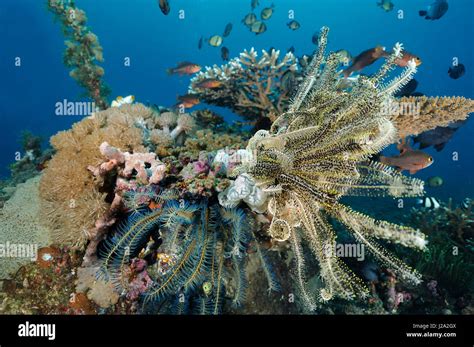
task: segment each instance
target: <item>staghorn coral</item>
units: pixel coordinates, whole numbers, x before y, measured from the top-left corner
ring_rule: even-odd
[[[111,185],[101,176],[94,176],[88,170],[89,166],[99,166],[103,161],[103,157],[99,150],[101,144],[106,141],[111,145],[129,152],[148,152],[142,144],[143,131],[135,126],[136,120],[147,119],[152,116],[152,111],[141,104],[134,104],[110,109],[95,113],[91,116],[73,125],[72,129],[60,132],[51,138],[51,143],[56,152],[42,176],[40,186],[41,208],[41,217],[45,225],[51,229],[53,241],[57,243],[77,246],[84,245],[85,241],[94,237],[100,229],[109,225],[108,211],[113,201],[106,196],[109,192],[103,185]]]
[[[215,65],[207,68],[192,78],[189,92],[197,95],[201,101],[211,104],[229,107],[236,113],[249,120],[255,121],[262,117],[276,116],[285,110],[289,102],[290,92],[282,81],[283,77],[287,72],[296,78],[293,74],[298,70],[296,58],[291,52],[287,53],[280,59],[280,51],[274,50],[270,52],[262,50],[262,57],[258,58],[257,52],[253,48],[249,51],[245,50],[238,58],[232,59],[229,63],[219,67]],[[219,87],[210,89],[198,87],[199,83],[207,79],[216,79],[221,82]]]
[[[102,80],[105,71],[95,62],[103,62],[103,50],[99,43],[98,38],[86,25],[87,18],[84,11],[76,7],[73,1],[55,0],[48,0],[48,7],[62,23],[63,32],[67,39],[65,42],[66,48],[64,56],[64,64],[68,67],[74,68],[70,71],[70,76],[77,81],[79,85],[87,90],[88,96],[92,98],[99,109],[106,109],[108,106],[107,97],[110,93],[109,89]]]
[[[295,258],[297,282],[304,305],[311,310],[316,309],[316,303],[306,284],[304,254],[301,245],[302,240],[307,240],[310,249],[320,264],[320,273],[324,287],[319,292],[319,299],[325,301],[338,297],[349,299],[367,296],[368,291],[363,282],[332,252],[336,244],[336,235],[328,220],[332,218],[339,221],[377,258],[403,279],[416,283],[420,282],[420,275],[396,258],[375,242],[376,237],[419,249],[425,249],[425,236],[417,230],[377,220],[356,212],[338,201],[344,195],[396,196],[404,197],[417,196],[423,194],[423,181],[406,177],[381,164],[369,161],[369,157],[393,142],[396,137],[396,130],[391,122],[380,112],[384,104],[392,99],[392,95],[410,80],[416,71],[415,63],[410,63],[400,76],[384,84],[385,76],[392,68],[396,59],[402,55],[402,46],[397,44],[392,55],[375,75],[369,78],[361,76],[349,91],[339,93],[335,82],[339,63],[336,53],[331,53],[325,60],[325,65],[321,68],[324,57],[328,28],[322,28],[319,49],[311,61],[304,80],[301,84],[287,112],[282,114],[273,124],[270,131],[260,130],[249,141],[247,150],[253,154],[253,160],[245,168],[257,185],[269,195],[268,211],[273,217],[269,230],[271,237],[277,241],[290,241]]]
[[[418,112],[397,112],[389,117],[397,129],[399,137],[402,138],[412,135],[417,135],[421,133],[435,128],[439,126],[441,127],[446,126],[453,122],[466,119],[470,113],[474,112],[474,100],[461,97],[429,97],[423,96],[415,97],[411,96],[409,97],[403,97],[397,100],[397,103],[401,105],[411,105],[420,111]]]

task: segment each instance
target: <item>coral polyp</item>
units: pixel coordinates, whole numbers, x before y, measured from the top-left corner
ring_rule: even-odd
[[[406,197],[423,195],[423,184],[421,180],[406,177],[379,163],[371,162],[370,156],[379,152],[396,139],[396,128],[381,112],[383,106],[399,88],[408,82],[416,71],[415,64],[410,64],[400,76],[384,85],[383,80],[396,58],[402,55],[401,46],[397,45],[392,55],[378,73],[370,78],[361,76],[349,91],[339,92],[336,87],[338,61],[334,52],[325,58],[324,53],[328,28],[322,28],[319,49],[313,58],[306,75],[287,112],[283,114],[274,122],[270,131],[260,130],[249,142],[247,150],[253,154],[253,160],[246,168],[258,187],[268,194],[268,211],[273,217],[268,232],[275,241],[290,241],[297,265],[296,275],[303,299],[309,308],[314,309],[315,305],[312,295],[306,287],[303,254],[300,243],[304,239],[319,263],[321,277],[325,285],[319,292],[319,299],[324,301],[337,297],[348,299],[367,296],[368,290],[360,279],[332,251],[337,241],[336,234],[330,223],[331,218],[340,221],[375,257],[403,278],[414,283],[420,283],[420,275],[376,243],[375,239],[383,239],[422,250],[426,244],[424,234],[414,229],[376,220],[370,217],[354,211],[340,202],[340,197],[355,195]]]

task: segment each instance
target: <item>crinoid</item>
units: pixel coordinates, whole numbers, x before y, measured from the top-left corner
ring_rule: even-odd
[[[147,199],[151,197],[155,207],[151,210],[145,205],[133,210],[125,222],[118,226],[101,245],[99,254],[102,262],[98,276],[108,281],[112,280],[118,291],[125,295],[130,291],[130,265],[135,258],[146,258],[152,282],[143,294],[143,312],[148,313],[168,312],[175,313],[220,314],[230,281],[234,289],[232,303],[233,307],[240,307],[245,301],[247,284],[246,263],[249,244],[253,239],[251,217],[241,208],[226,209],[216,204],[210,205],[206,199],[192,203],[176,199],[174,195],[166,191],[147,195]],[[278,285],[268,264],[264,263],[270,290],[278,290]],[[266,259],[262,253],[262,263]]]
[[[305,239],[320,265],[320,274],[325,287],[319,291],[319,299],[325,301],[335,297],[350,299],[367,296],[368,292],[363,282],[332,252],[336,244],[336,235],[329,222],[331,218],[339,221],[377,258],[403,278],[415,283],[420,282],[420,276],[413,270],[376,243],[374,239],[379,238],[422,250],[426,244],[424,234],[411,228],[376,220],[355,211],[339,202],[342,196],[357,195],[405,197],[413,197],[423,194],[423,181],[416,179],[408,178],[377,162],[369,161],[371,156],[396,140],[396,129],[382,111],[384,104],[392,101],[392,95],[410,80],[416,71],[415,63],[411,61],[400,76],[384,85],[383,81],[387,73],[393,69],[395,59],[402,55],[402,45],[396,44],[394,52],[376,74],[371,77],[361,76],[356,84],[349,89],[341,92],[336,89],[338,76],[338,59],[335,53],[324,56],[328,29],[323,27],[320,37],[320,47],[309,65],[305,78],[296,94],[288,111],[277,118],[269,131],[259,130],[250,141],[246,150],[253,152],[253,160],[247,167],[247,171],[253,178],[258,186],[269,194],[268,211],[274,216],[268,231],[276,241],[289,240],[293,248],[299,287],[304,303],[311,309],[316,308],[316,301],[306,287],[304,263],[301,241]]]

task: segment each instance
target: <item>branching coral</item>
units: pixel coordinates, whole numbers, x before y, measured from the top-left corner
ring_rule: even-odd
[[[263,50],[261,59],[257,53],[253,48],[249,51],[246,50],[240,54],[240,57],[232,59],[229,63],[222,66],[207,67],[205,71],[198,73],[191,81],[190,92],[198,95],[200,100],[216,105],[229,107],[238,114],[249,120],[255,121],[261,117],[269,117],[273,114],[275,116],[283,112],[287,107],[291,94],[283,82],[287,77],[296,78],[295,74],[298,68],[295,56],[290,52],[286,54],[280,59],[280,51],[274,50],[270,52]],[[199,83],[207,79],[215,79],[221,82],[219,87],[210,89],[198,87]]]
[[[393,115],[389,115],[389,119],[393,122],[399,133],[399,137],[403,138],[412,135],[417,135],[421,133],[435,128],[439,126],[441,127],[446,126],[453,122],[466,119],[470,113],[474,112],[474,100],[461,97],[431,97],[422,96],[418,97],[404,97],[397,100],[397,103],[402,106],[405,105],[411,108],[417,112],[397,112]]]
[[[79,84],[87,90],[88,94],[95,102],[97,107],[105,110],[108,106],[107,98],[109,90],[102,80],[104,73],[104,69],[95,63],[98,62],[103,62],[103,57],[102,48],[99,43],[98,38],[86,25],[87,18],[84,11],[75,6],[74,1],[54,0],[48,0],[48,7],[56,16],[61,22],[63,26],[63,32],[68,40],[65,41],[66,49],[64,56],[64,62],[67,67],[72,67],[70,74]]]
[[[381,112],[383,105],[399,89],[410,80],[416,70],[415,63],[410,63],[400,76],[387,83],[382,83],[386,73],[391,70],[395,60],[401,55],[402,47],[397,44],[392,55],[378,73],[369,78],[361,76],[349,92],[337,92],[336,76],[339,62],[336,53],[331,53],[325,60],[324,53],[328,29],[323,27],[320,38],[320,47],[310,64],[305,77],[287,112],[275,120],[270,131],[259,130],[249,142],[247,149],[255,157],[247,167],[247,171],[258,186],[269,195],[268,210],[273,217],[268,233],[277,241],[291,240],[297,265],[296,274],[303,300],[310,309],[315,309],[315,302],[304,281],[304,258],[300,242],[303,238],[320,264],[320,272],[324,285],[319,294],[319,299],[324,301],[337,297],[349,299],[367,295],[368,291],[361,280],[331,251],[336,245],[336,235],[329,222],[330,217],[338,220],[377,258],[403,278],[415,283],[420,281],[419,275],[375,242],[374,238],[382,238],[422,250],[425,245],[425,235],[416,230],[376,220],[356,212],[339,202],[340,197],[347,195],[364,195],[409,197],[423,194],[423,181],[406,177],[379,163],[371,163],[368,158],[395,140],[396,130],[391,122]]]

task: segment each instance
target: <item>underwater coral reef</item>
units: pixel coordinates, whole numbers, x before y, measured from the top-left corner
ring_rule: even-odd
[[[398,42],[378,72],[341,86],[339,53],[325,54],[329,29],[322,27],[314,57],[299,61],[290,51],[280,58],[280,50],[262,51],[261,58],[252,47],[222,66],[207,67],[192,78],[189,92],[208,104],[225,106],[254,124],[253,132],[224,123],[223,117],[208,109],[190,112],[135,103],[108,104],[102,69],[95,63],[103,60],[97,37],[85,26],[86,15],[71,2],[48,0],[49,9],[61,19],[66,40],[65,65],[73,68],[71,74],[100,108],[50,140],[54,153],[41,170],[41,175],[24,182],[2,208],[2,237],[16,233],[20,241],[33,228],[42,254],[34,263],[10,264],[0,274],[4,280],[0,313],[130,314],[313,313],[397,313],[407,309],[403,302],[427,292],[442,311],[441,298],[452,301],[461,313],[472,311],[472,282],[462,274],[472,270],[472,211],[447,206],[433,217],[425,209],[413,214],[411,226],[392,223],[356,211],[342,201],[346,196],[408,198],[424,195],[424,181],[406,176],[374,159],[376,155],[399,139],[464,119],[474,110],[474,100],[458,97],[395,97],[417,72],[416,62],[410,60],[398,76],[390,80],[389,73],[406,52]],[[367,249],[369,260],[358,264],[337,254],[337,247],[351,242]],[[402,116],[384,112],[391,103],[420,104],[420,114]],[[36,138],[25,135],[25,148],[36,158],[43,157]],[[428,314],[427,304],[411,301],[414,308]],[[459,247],[463,255],[454,259],[449,254],[452,246]],[[44,291],[45,284],[54,290],[54,295]],[[18,214],[12,213],[20,204],[24,209]]]

